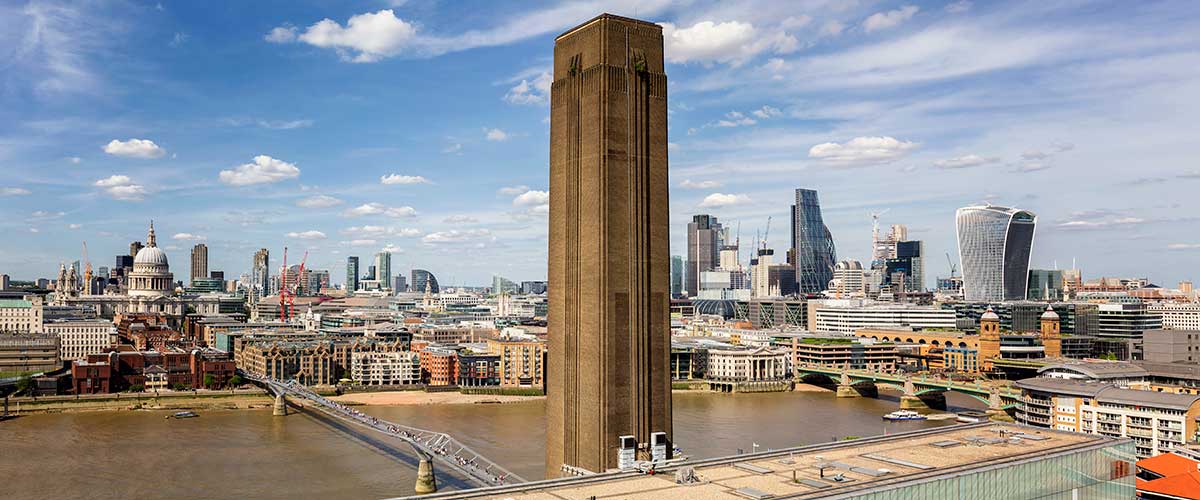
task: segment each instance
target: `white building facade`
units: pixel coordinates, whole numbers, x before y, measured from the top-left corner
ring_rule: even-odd
[[[401,352],[354,352],[351,357],[351,378],[360,384],[369,385],[402,385],[419,383],[421,379],[420,360],[419,353],[403,351]]]
[[[117,331],[115,325],[106,320],[73,320],[49,322],[44,325],[45,333],[57,335],[60,340],[60,356],[63,361],[85,360],[88,355],[102,353],[115,345]]]

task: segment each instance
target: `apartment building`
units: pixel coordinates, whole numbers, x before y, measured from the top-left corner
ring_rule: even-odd
[[[1200,330],[1200,303],[1182,302],[1158,302],[1148,304],[1146,310],[1151,313],[1160,315],[1162,328],[1170,330]]]
[[[395,352],[355,352],[351,354],[351,377],[355,382],[365,385],[400,385],[420,383],[421,379],[420,357],[419,353],[404,351]]]
[[[95,320],[67,320],[47,322],[43,325],[44,333],[56,336],[60,339],[60,359],[66,361],[85,360],[88,355],[103,353],[116,345],[117,330],[114,324],[106,320],[99,319]]]
[[[1200,443],[1197,420],[1200,416],[1200,396],[1123,388],[1114,384],[1093,380],[1046,378],[1033,378],[1016,382],[1016,386],[1022,389],[1022,404],[1016,415],[1018,422],[1036,426],[1133,440],[1137,457],[1142,458],[1169,452],[1173,449]]]

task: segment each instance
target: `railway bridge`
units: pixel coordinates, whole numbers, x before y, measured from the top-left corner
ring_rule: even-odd
[[[903,391],[900,402],[901,408],[910,409],[928,408],[931,402],[944,404],[944,393],[953,392],[964,394],[988,405],[988,412],[994,419],[1009,420],[1008,413],[1021,405],[1021,390],[1012,387],[985,384],[978,381],[966,382],[927,376],[887,373],[868,370],[852,370],[829,365],[809,364],[796,364],[794,375],[796,380],[829,381],[836,385],[838,397],[859,397],[875,393],[880,385]]]

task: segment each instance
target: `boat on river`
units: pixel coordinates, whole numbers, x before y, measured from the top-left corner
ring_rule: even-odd
[[[882,416],[883,419],[891,421],[922,420],[926,420],[925,416],[917,412],[910,410],[898,410]]]
[[[183,419],[190,418],[194,418],[200,415],[196,413],[191,411],[180,411],[166,417],[167,418]]]

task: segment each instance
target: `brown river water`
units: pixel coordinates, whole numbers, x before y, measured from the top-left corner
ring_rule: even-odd
[[[0,423],[0,499],[119,498],[223,499],[238,498],[309,498],[374,499],[411,495],[415,479],[415,462],[406,446],[385,437],[299,414],[273,418],[269,410],[204,411],[198,419],[165,419],[166,411],[72,413],[24,416]],[[692,458],[734,455],[739,448],[749,452],[755,442],[765,449],[817,443],[849,435],[866,436],[952,424],[948,421],[886,422],[879,417],[898,408],[897,397],[838,399],[830,391],[754,394],[678,393],[674,395],[675,442]],[[507,404],[492,404],[359,407],[366,412],[383,419],[452,434],[477,451],[529,480],[543,477],[544,407],[543,401]],[[949,394],[951,409],[984,407],[968,397]],[[442,488],[455,488],[455,479],[441,475]]]

